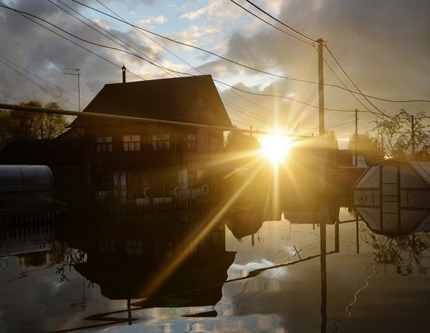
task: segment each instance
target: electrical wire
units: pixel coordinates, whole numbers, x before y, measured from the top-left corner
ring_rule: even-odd
[[[54,3],[50,0],[47,0],[70,15],[77,19],[83,23],[87,26],[111,40],[121,46],[123,46],[116,41],[102,33],[88,24],[62,8]],[[204,75],[204,73],[193,66],[181,58],[177,56],[166,48],[162,47],[167,51],[178,58],[191,67],[200,73]],[[99,28],[105,31],[105,32],[119,40],[123,43],[131,47],[135,50],[140,53],[141,52],[129,44],[123,41],[106,30],[102,28],[97,26]],[[228,91],[242,98],[253,104],[262,108],[271,113],[271,111],[262,107],[237,93],[233,91]],[[170,74],[173,76],[174,75],[170,73],[172,70],[158,63],[156,67],[157,67]],[[152,60],[150,61],[143,59],[153,65],[156,65],[152,63],[157,61],[152,59],[146,55],[143,55]],[[98,1],[102,5],[116,15],[121,18],[120,16],[103,4]],[[90,20],[81,14],[80,14],[70,7],[66,5],[66,6],[74,11],[92,23]],[[183,75],[192,75],[192,74],[175,71],[175,73],[179,73]],[[60,0],[58,1],[63,4],[65,4]],[[130,55],[136,55],[131,52]],[[142,33],[139,29],[138,32]]]
[[[88,27],[122,47],[131,52],[130,48],[134,50],[144,57],[148,58],[152,62],[158,65],[160,69],[170,76],[175,77],[175,75],[169,71],[163,68],[161,64],[154,59],[145,54],[128,43],[119,38],[102,27],[99,26],[77,11],[60,0],[57,1],[87,20],[89,22],[95,26],[92,26],[76,16],[72,13],[63,8],[57,4],[50,0],[46,0],[66,13],[73,17],[77,20],[81,22]],[[102,33],[100,30],[104,31],[106,34]],[[122,44],[118,43],[119,40]],[[129,48],[125,47],[128,46]]]
[[[286,32],[283,30],[272,24],[255,14],[250,11],[246,8],[241,5],[235,1],[233,0],[229,0],[239,7],[245,11],[252,15],[258,19],[274,28],[282,33],[287,35],[302,43],[312,46],[313,46],[313,43],[310,43],[299,38],[291,34]]]
[[[0,59],[1,64],[2,63],[17,73],[33,83],[46,92],[51,95],[66,102],[67,103],[76,107],[78,106],[67,100],[59,95],[55,93],[43,86],[38,83],[29,77],[20,72],[11,66],[6,62],[4,60]]]
[[[294,78],[289,77],[272,73],[259,69],[243,64],[215,53],[196,46],[179,41],[159,34],[140,27],[121,19],[119,19],[107,13],[90,6],[82,3],[76,0],[71,0],[74,2],[94,11],[106,16],[135,28],[153,35],[165,40],[184,46],[192,48],[202,52],[216,57],[227,62],[231,63],[236,65],[256,72],[278,78],[305,83],[314,84],[318,84],[318,82],[313,81]],[[340,89],[344,89],[343,88],[339,86]]]
[[[77,95],[62,88],[50,82],[34,73],[20,66],[9,59],[8,59],[0,54],[0,58],[6,61],[23,71],[31,75],[57,89],[72,96],[76,98],[78,98],[78,96]],[[72,105],[76,106],[78,106],[72,103],[71,103]],[[87,102],[89,102],[84,99],[81,99]]]
[[[267,12],[260,7],[255,4],[251,1],[247,0],[244,0],[254,7],[268,16],[274,20],[278,23],[302,37],[312,43],[314,43],[316,40],[305,35],[290,26],[279,20],[272,15]]]
[[[367,111],[373,114],[378,117],[382,118],[382,116],[381,116],[373,111],[372,111],[363,103],[357,97],[353,92],[348,89],[346,85],[342,80],[335,72],[325,59],[323,59],[323,60],[326,65],[330,70],[332,73],[351,94]],[[314,49],[318,52],[316,48],[314,46]]]
[[[388,116],[375,105],[365,96],[364,95],[358,87],[346,72],[340,64],[338,60],[336,59],[331,51],[324,42],[324,46],[325,48],[329,53],[331,57],[335,62],[341,70],[346,77],[347,77],[350,82],[360,93],[366,100],[366,101],[374,107],[383,117],[391,118]]]
[[[128,22],[122,18],[118,18],[105,12],[83,3],[76,0],[70,0],[84,7],[89,9],[120,22],[130,26],[138,30],[155,36],[168,41],[187,47],[195,49],[202,52],[216,57],[220,59],[225,61],[250,70],[263,74],[278,78],[302,83],[318,85],[319,83],[315,81],[294,78],[269,72],[246,65],[234,60],[227,58],[216,53],[202,48],[173,39],[151,31]],[[353,91],[341,86],[333,84],[325,83],[324,82],[324,86],[335,88],[355,94],[359,94],[368,98],[376,99],[381,101],[398,103],[426,102],[430,102],[430,100],[420,99],[398,100],[386,99],[369,95],[364,94],[361,92]],[[164,47],[159,44],[161,47]],[[312,42],[314,42],[311,38]]]
[[[93,45],[122,52],[134,56],[151,64],[157,67],[161,67],[167,70],[185,75],[192,75],[192,74],[176,71],[163,66],[160,66],[132,52],[114,47],[108,46],[98,43],[94,43],[73,34],[59,27],[48,21],[29,13],[14,9],[1,3],[0,2],[0,7],[8,9],[15,12],[59,36],[80,47],[110,63],[117,67],[121,68],[121,66],[103,57],[60,34],[47,27],[32,19],[31,17],[33,17],[51,25],[59,29],[63,32],[77,39]],[[224,82],[214,79],[214,81],[229,87],[237,91],[258,96],[267,97],[274,97],[281,98],[289,100],[305,105],[315,108],[319,108],[309,103],[307,103],[299,100],[284,96],[276,95],[264,94],[246,91],[233,86],[229,85]],[[329,111],[348,112],[353,112],[350,110],[342,110],[327,108],[325,109]],[[135,75],[144,80],[145,79],[140,76],[131,72],[129,72]]]
[[[108,10],[113,14],[119,18],[124,22],[131,26],[137,31],[144,36],[153,42],[157,45],[161,47],[169,53],[199,73],[205,75],[205,73],[200,70],[186,61],[182,58],[177,55],[147,35],[141,30],[134,26],[128,22],[122,17],[117,13],[107,6],[98,0],[96,0],[98,3]],[[262,109],[271,113],[273,112],[255,103],[243,96],[234,91],[230,90],[228,90],[230,93],[235,95]],[[220,82],[219,83],[225,86],[226,85]]]
[[[90,41],[86,40],[68,32],[64,29],[60,28],[52,23],[45,20],[32,14],[11,8],[1,3],[0,2],[0,7],[6,8],[11,10],[37,24],[51,32],[59,36],[88,51],[93,54],[98,55],[93,52],[82,46],[63,36],[32,19],[31,17],[33,17],[51,25],[57,28],[63,32],[71,36],[80,40],[96,46],[99,46],[118,51],[124,52],[137,57],[140,59],[148,62],[155,66],[161,67],[153,63],[134,53],[100,44],[101,43],[94,43]],[[98,56],[117,67],[121,68],[120,66],[101,56]],[[248,115],[246,116],[251,117],[261,122],[261,120]],[[162,66],[164,68],[171,71],[179,73],[175,71]],[[179,72],[180,73],[186,75],[190,75],[192,74]],[[61,99],[61,97],[57,96],[56,97]],[[226,83],[220,82],[224,85]],[[144,79],[139,76],[141,79]]]

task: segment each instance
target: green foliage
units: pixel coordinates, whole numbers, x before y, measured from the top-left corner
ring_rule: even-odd
[[[350,138],[349,144],[349,148],[355,156],[356,142],[357,142],[357,156],[363,156],[367,164],[369,165],[381,159],[381,155],[378,146],[378,139],[369,135],[368,132],[364,134],[358,134],[358,137],[354,133]]]
[[[241,152],[257,150],[261,149],[261,145],[255,137],[248,135],[246,135],[240,132],[230,132],[227,137],[227,140],[224,148],[226,152],[232,153],[233,152]]]
[[[53,114],[37,113],[25,111],[10,111],[0,110],[0,149],[7,145],[10,141],[25,140],[52,139],[64,132],[68,123],[63,115]],[[32,100],[28,102],[22,102],[18,105],[24,106],[42,107],[42,103],[36,100]],[[57,103],[52,102],[45,105],[45,108],[52,109],[61,109]]]
[[[430,143],[430,138],[426,131],[428,126],[423,125],[422,121],[425,115],[424,112],[419,113],[414,116],[414,125],[412,129],[412,116],[408,114],[405,110],[401,109],[395,116],[376,123],[376,128],[380,136],[383,140],[384,150],[388,157],[397,159],[406,160],[415,153],[421,151],[424,147]]]

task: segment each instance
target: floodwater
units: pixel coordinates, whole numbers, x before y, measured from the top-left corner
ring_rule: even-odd
[[[71,223],[2,230],[0,234],[0,332],[162,332],[415,332],[430,332],[430,250],[430,234],[421,232],[388,237],[371,231],[365,221],[357,220],[347,207],[334,208],[320,207],[311,211],[285,212],[281,221],[261,221],[238,210],[235,215],[216,219],[200,210],[150,213],[144,216],[99,220],[95,219]]]

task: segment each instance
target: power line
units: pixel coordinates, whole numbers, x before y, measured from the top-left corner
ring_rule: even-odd
[[[283,26],[297,34],[307,40],[312,43],[314,43],[316,40],[305,35],[290,26],[279,20],[272,15],[267,12],[260,7],[255,4],[251,1],[247,0],[244,0],[254,7],[268,16]]]
[[[151,61],[159,65],[159,68],[169,75],[174,76],[171,72],[164,69],[162,65],[154,59],[145,54],[128,43],[119,38],[102,27],[99,26],[77,11],[60,0],[58,0],[61,4],[65,6],[87,20],[89,22],[94,25],[92,26],[57,4],[50,0],[46,0],[52,4],[63,11],[81,22],[88,27],[105,37],[122,47],[131,52],[130,49],[124,46],[125,45],[131,48],[137,52],[141,55],[147,58]],[[106,34],[102,33],[100,30],[104,31]],[[122,44],[118,43],[119,40]],[[97,29],[94,27],[95,25]]]
[[[62,38],[83,49],[102,59],[115,66],[119,68],[121,68],[121,67],[110,60],[88,49],[77,43],[62,35],[43,25],[22,13],[22,12],[5,5],[2,3],[0,3],[0,7],[2,7],[10,10],[13,11],[27,19],[44,28]]]
[[[345,89],[349,91],[349,90],[346,85],[341,79],[335,72],[325,59],[323,59],[323,60],[326,65],[330,70],[333,74],[345,88]],[[355,95],[352,91],[350,91],[351,95],[369,112],[373,114],[378,117],[379,117],[383,118],[378,114],[373,111],[372,111],[361,101]],[[319,51],[314,47],[317,52]]]
[[[163,49],[184,63],[198,72],[198,73],[203,74],[200,70],[190,64],[185,60],[174,53],[159,43],[154,39],[145,34],[143,31],[131,25],[129,26],[131,26],[137,31],[144,36]],[[128,22],[126,20],[117,13],[98,0],[96,0],[98,3],[115,15],[124,22]]]
[[[116,17],[100,10],[75,0],[72,1],[82,6],[130,26],[138,30],[158,37],[165,40],[187,47],[195,49],[202,52],[216,57],[222,60],[256,72],[278,78],[302,83],[318,85],[318,82],[314,81],[295,78],[268,72],[251,66],[246,65],[234,60],[227,58],[216,53],[205,49],[164,36],[133,24],[121,18]],[[387,99],[364,94],[361,92],[353,91],[338,85],[326,83],[323,85],[326,86],[361,95],[370,98],[388,102],[412,103],[413,102],[430,102],[430,100],[420,99],[399,100]],[[200,72],[199,70],[187,63],[191,67]],[[159,46],[164,47],[156,42]],[[109,8],[102,4],[105,7],[110,10]],[[182,58],[182,61],[186,62]],[[314,42],[311,38],[312,42]]]
[[[382,115],[385,117],[391,118],[388,116],[376,106],[365,96],[364,95],[358,87],[353,81],[343,68],[327,46],[325,43],[324,46],[329,53],[331,57],[335,62],[354,87],[355,87],[366,100],[369,103]]]
[[[299,38],[291,34],[286,32],[283,30],[272,24],[255,14],[250,11],[244,7],[233,0],[229,0],[232,2],[236,5],[263,22],[269,25],[282,33],[287,35],[302,43],[312,46],[313,46],[313,44],[302,40]]]
[[[140,30],[132,25],[117,13],[104,4],[98,0],[96,0],[98,3],[115,15],[125,22],[130,25],[137,31],[153,42],[155,43],[174,56],[199,73],[204,75],[206,73],[204,73],[200,70],[172,52],[168,49],[153,39],[148,36]],[[253,102],[245,97],[234,91],[230,90],[227,91],[237,96],[262,109],[268,112],[272,113],[273,112]],[[226,86],[225,84],[220,81],[218,83],[223,85]],[[225,100],[224,98],[223,101]]]
[[[168,49],[153,39],[148,36],[140,29],[131,24],[122,17],[117,13],[104,4],[98,0],[96,0],[98,3],[115,15],[119,18],[124,22],[131,26],[137,31],[168,52],[183,62],[187,65],[195,70],[199,73],[204,75],[206,73],[204,73],[200,70],[172,52]],[[231,93],[239,97],[260,108],[271,113],[273,112],[255,103],[234,91],[230,90],[227,90]],[[226,86],[223,82],[219,81],[217,82],[222,85]],[[224,98],[223,101],[225,100]]]
[[[167,70],[185,75],[191,75],[187,73],[180,72],[166,68],[166,67],[155,64],[132,52],[130,52],[113,47],[91,42],[66,31],[66,30],[60,28],[52,23],[38,17],[32,14],[17,10],[5,5],[0,2],[0,7],[8,9],[15,12],[28,19],[51,32],[63,38],[77,46],[84,49],[89,52],[110,63],[117,67],[122,68],[117,64],[116,64],[102,56],[101,56],[90,50],[73,41],[68,38],[37,22],[30,17],[33,17],[39,19],[53,26],[75,38],[93,45],[127,53],[128,54],[134,56],[151,64],[157,67],[161,67]],[[319,108],[309,103],[307,103],[299,100],[284,96],[265,94],[251,92],[243,90],[233,86],[229,85],[224,82],[214,79],[214,81],[227,86],[233,89],[244,93],[249,94],[266,97],[273,97],[285,99],[289,100],[305,105],[315,108]],[[342,110],[327,108],[325,109],[329,111],[348,112],[354,112],[351,110]],[[145,79],[140,76],[131,72],[131,73],[144,80]]]
[[[116,50],[117,51],[125,51],[117,48],[112,48],[98,43],[94,43],[79,37],[75,35],[70,33],[63,29],[43,19],[32,14],[28,13],[18,10],[16,10],[0,3],[0,7],[4,8],[9,9],[39,25],[46,29],[71,42],[76,45],[81,47],[95,55],[95,53],[85,48],[65,37],[46,27],[35,21],[26,15],[42,20],[42,21],[51,25],[72,36],[82,41],[92,44],[96,46],[100,46]],[[160,67],[145,59],[131,52],[125,52],[131,55],[135,56],[150,63],[155,66]],[[107,58],[102,57],[102,59],[106,60],[118,67],[121,67],[113,63],[106,59]],[[247,116],[257,119],[258,121],[262,121],[258,119],[249,115]],[[180,73],[186,75],[192,75],[187,73]],[[165,68],[168,70],[173,71],[172,69]],[[223,85],[225,83],[220,81]],[[56,96],[60,99],[62,97]],[[42,88],[46,90],[45,88],[41,87]],[[160,66],[164,68],[164,66]],[[247,98],[241,97],[245,99]]]
[[[0,58],[10,63],[15,66],[21,70],[34,76],[40,80],[59,90],[68,94],[72,96],[77,98],[78,97],[77,95],[62,88],[50,82],[34,73],[22,67],[8,59],[0,54]],[[89,102],[84,99],[83,100],[87,102]],[[77,106],[72,103],[71,104],[75,106]]]
[[[165,71],[170,71],[175,73],[179,73],[183,75],[192,75],[192,74],[180,72],[173,70],[161,65],[156,64],[150,61],[139,56],[132,52],[127,52],[123,50],[104,45],[86,40],[68,32],[66,30],[62,29],[55,25],[34,15],[20,11],[16,11],[22,14],[29,15],[39,19],[49,24],[54,26],[64,32],[72,36],[73,37],[85,42],[92,44],[96,46],[103,47],[117,51],[120,51],[136,57],[149,63]],[[77,19],[83,23],[99,33],[101,33],[78,18],[72,14],[48,0],[50,2],[56,6]],[[264,109],[264,108],[249,100],[242,96],[241,96],[233,91],[229,91],[234,94],[235,94],[244,99]],[[103,34],[101,34],[121,46],[120,44],[111,38]],[[121,40],[115,36],[110,34],[119,40]],[[127,46],[129,44],[124,42]],[[139,52],[139,51],[131,46],[134,49]],[[200,73],[204,74],[203,72],[199,71]],[[223,85],[225,83],[219,82]],[[194,66],[193,68],[197,70]],[[266,110],[270,112],[267,108]],[[86,16],[80,15],[84,17]]]
[[[41,85],[27,76],[17,70],[11,66],[6,62],[4,60],[0,59],[1,64],[2,63],[17,73],[33,83],[43,90],[55,97],[64,101],[69,104],[73,105],[73,106],[77,107],[75,104],[65,99],[59,95],[58,95],[45,87]]]
[[[318,82],[313,81],[294,78],[289,77],[272,73],[259,69],[246,65],[234,60],[227,58],[216,53],[211,51],[206,50],[202,48],[173,39],[162,35],[148,30],[130,23],[125,20],[115,17],[107,13],[90,6],[82,3],[76,0],[71,0],[74,2],[94,11],[118,21],[140,30],[148,33],[168,41],[184,46],[189,47],[213,56],[225,61],[236,65],[256,72],[283,79],[305,83],[314,84],[318,84]],[[345,89],[339,86],[336,88]]]
[[[318,106],[305,102],[289,97],[280,95],[268,94],[258,93],[245,90],[236,87],[225,83],[222,83],[233,89],[247,94],[254,95],[264,97],[277,98],[284,99],[296,102],[313,108],[319,108]],[[328,111],[341,112],[346,112],[351,113],[356,111],[354,110],[336,109],[330,108],[326,108],[324,109]],[[363,110],[359,110],[359,112],[363,112],[365,113],[370,111]],[[216,82],[222,82],[216,79],[212,79]]]
[[[193,74],[185,73],[181,72],[170,69],[166,67],[155,64],[134,53],[114,47],[107,46],[99,43],[94,43],[90,41],[84,39],[69,32],[57,26],[52,23],[45,20],[32,14],[11,8],[1,3],[0,2],[0,7],[8,9],[15,12],[28,19],[51,32],[67,40],[77,46],[80,47],[93,54],[112,64],[117,67],[121,68],[121,66],[103,57],[60,34],[32,19],[31,17],[38,19],[57,28],[63,32],[77,39],[96,46],[123,52],[132,56],[134,56],[151,64],[157,67],[161,67],[167,70],[185,75],[191,75]],[[255,93],[243,90],[233,86],[229,85],[224,82],[214,79],[214,81],[227,86],[235,90],[248,94],[267,97],[274,97],[281,98],[297,102],[309,106],[316,108],[314,105],[295,99],[283,96]],[[330,111],[341,111],[353,112],[350,110],[339,110],[326,108]],[[145,79],[140,76],[131,72],[129,72],[135,75],[144,80]]]

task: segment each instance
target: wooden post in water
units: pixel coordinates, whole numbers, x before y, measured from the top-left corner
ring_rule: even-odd
[[[327,316],[327,284],[326,261],[326,227],[324,210],[321,206],[319,215],[320,223],[320,261],[321,283],[321,309],[320,307],[321,313],[321,333],[326,332]]]

